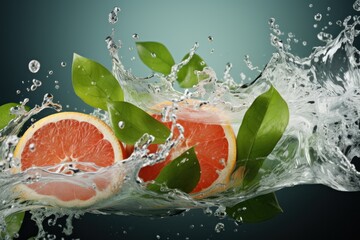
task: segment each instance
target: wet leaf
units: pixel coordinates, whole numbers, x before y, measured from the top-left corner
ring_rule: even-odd
[[[20,229],[24,218],[25,212],[19,212],[10,215],[5,218],[6,226],[6,233],[5,232],[1,232],[1,238],[5,238],[5,234],[6,234],[12,239],[14,236]]]
[[[130,103],[121,101],[115,101],[113,102],[108,102],[108,111],[110,115],[110,120],[112,128],[119,140],[127,144],[133,144],[137,141],[146,133],[147,133],[155,137],[154,143],[163,143],[167,138],[170,134],[170,130],[162,123],[155,119],[150,115],[146,112],[134,105]]]
[[[243,182],[243,187],[246,188],[256,176],[265,159],[272,151],[282,136],[287,126],[289,119],[289,110],[287,104],[274,87],[272,85],[269,90],[257,97],[245,114],[245,115],[237,135],[237,167],[241,166],[245,166],[245,174]]]
[[[200,167],[194,148],[190,148],[178,157],[165,166],[161,171],[155,180],[154,179],[155,183],[149,184],[148,189],[159,193],[164,193],[164,191],[161,191],[161,186],[165,185],[168,189],[177,189],[187,193],[189,193],[195,188],[199,181],[200,177]]]
[[[262,195],[239,203],[232,207],[227,207],[226,212],[228,216],[238,221],[241,221],[245,223],[255,223],[267,220],[272,218],[278,214],[283,212],[281,208],[278,203],[275,193],[267,193],[269,194]]]
[[[91,106],[95,108],[100,108],[107,111],[107,100],[116,101],[123,101],[124,97],[123,92],[117,79],[113,76],[111,72],[107,70],[104,66],[94,61],[81,56],[77,54],[74,54],[72,66],[72,82],[75,93],[86,103]]]
[[[7,126],[10,121],[16,117],[16,115],[12,114],[11,115],[10,109],[13,107],[19,106],[21,104],[17,103],[6,103],[8,104],[1,105],[0,108],[0,130]],[[25,110],[29,111],[30,108],[27,106],[25,106]]]
[[[180,69],[177,75],[178,79],[177,80],[180,86],[184,88],[190,88],[197,84],[199,81],[198,77],[195,73],[195,71],[202,71],[205,66],[206,68],[206,65],[204,61],[199,55],[195,54],[194,54],[190,61]],[[189,53],[182,59],[184,60],[189,57]]]
[[[171,54],[167,48],[162,44],[158,42],[136,42],[136,46],[138,54],[143,63],[151,69],[156,72],[158,72],[166,75],[170,74],[172,66],[176,63],[175,62]]]

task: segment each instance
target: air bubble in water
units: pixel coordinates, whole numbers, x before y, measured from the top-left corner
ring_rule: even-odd
[[[312,8],[313,6],[313,4],[309,4],[309,8]]]
[[[31,143],[29,146],[29,150],[32,152],[34,152],[36,147],[34,143]]]
[[[132,36],[132,37],[134,40],[138,40],[139,39],[139,35],[136,33],[135,32]]]
[[[42,83],[40,80],[34,79],[32,81],[34,86],[39,87],[43,84]]]
[[[109,14],[108,19],[109,23],[114,24],[118,21],[118,13],[119,13],[121,9],[118,7],[114,7],[114,8]]]
[[[353,9],[356,11],[360,11],[360,0],[356,0],[353,5]]]
[[[303,46],[306,46],[308,44],[306,43],[308,42],[304,41],[302,42]]]
[[[222,223],[220,222],[215,225],[215,229],[214,229],[216,233],[219,233],[225,231],[225,225]]]
[[[22,92],[20,90],[16,90],[16,94],[20,94]]]
[[[331,7],[327,7],[327,11],[331,11]]]
[[[29,63],[28,67],[30,71],[30,72],[35,73],[37,73],[39,71],[40,67],[40,62],[36,60],[31,60]]]
[[[316,28],[318,27],[318,24],[314,24],[313,27]]]
[[[53,71],[51,70],[47,73],[50,75],[54,74],[53,73]]]
[[[208,41],[211,42],[215,39],[211,36],[208,36]]]
[[[61,67],[66,67],[67,63],[66,65],[66,62],[61,62]]]
[[[315,14],[314,18],[316,21],[320,21],[322,19],[322,15],[320,13],[316,13],[318,14]]]

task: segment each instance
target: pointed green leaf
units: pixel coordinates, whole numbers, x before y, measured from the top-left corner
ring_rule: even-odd
[[[121,101],[116,101],[114,102],[108,102],[108,111],[110,115],[110,119],[111,125],[118,139],[127,144],[133,144],[137,141],[146,133],[147,133],[155,137],[154,143],[163,143],[167,138],[170,134],[170,130],[162,123],[155,119],[147,113],[141,109],[134,105],[130,103]]]
[[[7,234],[11,240],[14,236],[20,229],[24,218],[25,212],[20,212],[9,215],[5,218],[6,226],[6,232],[1,232],[0,238],[5,238],[5,234]]]
[[[199,181],[200,177],[200,167],[194,148],[190,148],[163,168],[155,180],[155,183],[149,184],[148,189],[159,193],[164,193],[164,191],[161,191],[161,186],[165,186],[170,189],[177,189],[187,193],[189,193],[195,188]]]
[[[227,216],[228,216],[238,221],[241,221],[245,223],[255,223],[267,220],[273,217],[282,212],[282,210],[278,203],[275,193],[267,193],[269,194],[262,195],[239,203],[232,207],[227,207],[226,210]]]
[[[195,71],[202,71],[205,66],[206,68],[206,65],[204,61],[199,55],[195,54],[194,54],[190,61],[180,69],[177,75],[177,80],[179,84],[182,88],[190,88],[197,84],[199,81],[198,77],[195,73]],[[182,59],[184,60],[189,57],[189,53]]]
[[[287,104],[274,87],[272,85],[269,90],[257,97],[245,114],[245,115],[237,135],[237,167],[241,166],[245,166],[245,176],[243,182],[243,187],[246,187],[256,176],[265,159],[272,151],[282,136],[287,126],[289,119],[289,110]]]
[[[19,106],[21,104],[17,103],[6,103],[8,104],[1,105],[0,108],[0,130],[7,126],[10,121],[16,117],[16,115],[12,114],[11,115],[10,109],[13,107]],[[25,106],[25,109],[28,111],[30,108],[27,106]]]
[[[75,93],[86,103],[91,106],[95,108],[100,108],[107,111],[107,100],[116,101],[123,101],[124,98],[122,90],[119,83],[109,70],[100,64],[94,61],[81,56],[77,54],[74,54],[72,66],[72,82]]]
[[[162,73],[166,75],[170,74],[172,66],[176,63],[175,62],[171,54],[167,48],[162,44],[157,42],[136,42],[136,46],[138,54],[143,63],[151,69],[156,72]]]

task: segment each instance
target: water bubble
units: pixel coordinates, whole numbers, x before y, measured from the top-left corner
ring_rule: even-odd
[[[241,80],[245,80],[246,79],[246,75],[242,72],[241,71],[240,76]]]
[[[137,33],[133,33],[135,34],[132,34],[132,38],[135,40],[138,40],[139,39],[139,35]]]
[[[268,23],[270,27],[270,28],[274,28],[275,24],[275,18],[270,18],[268,21]]]
[[[215,225],[215,229],[214,229],[216,233],[219,233],[225,231],[225,225],[222,223],[220,222]]]
[[[333,34],[323,32],[319,32],[317,35],[317,38],[321,41],[326,42],[331,41],[333,36],[331,35]]]
[[[130,60],[132,61],[135,61],[136,58],[133,56],[133,58],[132,56]]]
[[[328,23],[329,27],[330,26],[333,24],[330,20]]]
[[[320,13],[316,13],[318,14],[315,14],[314,18],[316,21],[320,21],[322,19],[322,15]]]
[[[313,6],[313,4],[309,4],[309,8],[312,8]]]
[[[57,90],[61,87],[59,85],[55,85],[54,89],[55,88]]]
[[[356,11],[360,11],[360,0],[356,0],[353,5],[353,9]]]
[[[32,144],[29,144],[29,150],[32,152],[34,152],[36,148],[35,144],[34,143],[30,143]]]
[[[318,27],[318,24],[314,24],[313,27],[316,28]]]
[[[40,62],[36,60],[31,60],[28,65],[28,69],[29,67],[30,72],[35,73],[37,73],[39,71],[40,67]]]
[[[193,225],[192,223],[189,227],[190,229],[194,229],[195,227],[194,223]]]
[[[16,94],[20,94],[22,92],[20,90],[16,90]]]
[[[296,36],[291,32],[289,32],[288,35],[289,38],[292,38]]]
[[[303,41],[302,43],[304,47],[305,46],[307,45],[307,41]]]
[[[211,54],[214,53],[215,50],[213,49],[212,48],[210,52]]]
[[[42,82],[40,80],[34,79],[32,81],[34,86],[35,85],[36,87],[40,87],[42,84]]]
[[[50,75],[54,74],[53,73],[53,70],[51,70],[47,73]]]
[[[118,126],[120,129],[124,129],[125,125],[125,122],[124,121],[120,121],[118,122]]]
[[[63,61],[62,63],[61,61],[61,65],[60,63],[61,67],[66,67],[67,63]]]
[[[214,217],[215,216],[219,218],[225,218],[226,216],[226,208],[223,206],[219,206],[214,213]]]
[[[118,7],[114,7],[114,8],[109,14],[108,19],[109,23],[114,24],[118,21],[118,13],[119,13],[121,9]]]
[[[213,36],[208,36],[208,41],[211,42],[214,40]]]
[[[156,239],[161,239],[160,235],[156,235]]]
[[[327,11],[331,11],[331,7],[327,7]]]

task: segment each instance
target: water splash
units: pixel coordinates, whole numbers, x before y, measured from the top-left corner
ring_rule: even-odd
[[[0,174],[1,207],[0,224],[4,223],[4,217],[18,211],[31,210],[33,218],[40,227],[39,236],[46,236],[41,226],[44,216],[56,216],[69,215],[67,233],[71,234],[71,219],[86,212],[143,215],[173,215],[185,209],[203,208],[205,213],[222,218],[226,216],[225,207],[256,196],[283,188],[300,184],[323,184],[340,191],[360,191],[360,175],[353,164],[360,155],[360,90],[360,51],[352,44],[359,33],[356,28],[360,23],[358,19],[349,17],[340,23],[344,28],[336,38],[322,32],[321,37],[326,45],[315,48],[309,57],[302,58],[291,54],[281,39],[282,33],[274,18],[269,19],[271,42],[276,51],[257,79],[250,84],[238,83],[231,76],[231,64],[226,64],[223,76],[220,80],[210,66],[197,73],[206,78],[192,89],[182,92],[174,90],[177,73],[191,58],[200,46],[197,42],[190,50],[189,57],[174,65],[170,74],[166,76],[156,74],[145,78],[136,77],[122,65],[118,53],[121,45],[114,42],[114,33],[105,40],[113,62],[113,72],[123,88],[126,100],[150,112],[151,107],[161,102],[170,100],[174,103],[162,111],[163,120],[172,121],[172,131],[184,132],[182,128],[177,122],[178,114],[181,110],[181,103],[185,102],[195,110],[209,106],[216,107],[227,117],[216,123],[221,124],[231,121],[234,129],[238,128],[246,111],[256,97],[268,89],[270,84],[274,85],[289,105],[290,113],[290,122],[285,134],[274,150],[264,161],[258,183],[241,192],[231,188],[210,198],[203,198],[207,193],[189,195],[173,189],[167,194],[160,195],[146,190],[146,185],[136,174],[144,166],[162,161],[173,147],[183,138],[182,133],[176,139],[171,135],[164,144],[160,145],[156,153],[149,153],[148,146],[154,141],[151,136],[145,135],[136,143],[134,151],[128,159],[108,168],[100,169],[92,165],[96,170],[86,181],[83,177],[85,173],[74,169],[68,163],[50,168],[34,168],[14,175],[11,170],[19,167],[20,163],[13,155],[13,151],[19,139],[17,136],[27,121],[47,107],[60,111],[61,106],[53,102],[53,96],[49,94],[45,95],[41,106],[35,106],[30,112],[24,109],[27,100],[11,111],[18,116],[0,132],[1,149]],[[53,181],[66,181],[93,187],[93,178],[108,176],[110,173],[121,177],[121,188],[110,198],[76,209],[61,208],[46,200],[20,201],[12,190],[16,186],[24,184],[45,183]],[[96,109],[92,114],[108,123],[108,114]],[[109,23],[116,24],[118,11],[113,10],[109,16]],[[30,72],[39,71],[40,64],[31,61]],[[215,228],[216,233],[224,230],[224,226],[219,222]],[[64,177],[63,171],[55,172],[54,168],[72,172]],[[247,55],[245,59],[249,68],[258,69],[253,67]],[[295,35],[288,33],[289,43],[295,40]],[[195,113],[193,121],[212,121],[210,120],[198,120]],[[214,213],[209,207],[217,207]],[[145,101],[138,96],[147,96]],[[32,82],[39,87],[39,82]],[[124,125],[119,121],[119,127]],[[188,99],[199,100],[192,102]],[[31,147],[36,151],[36,146]]]

